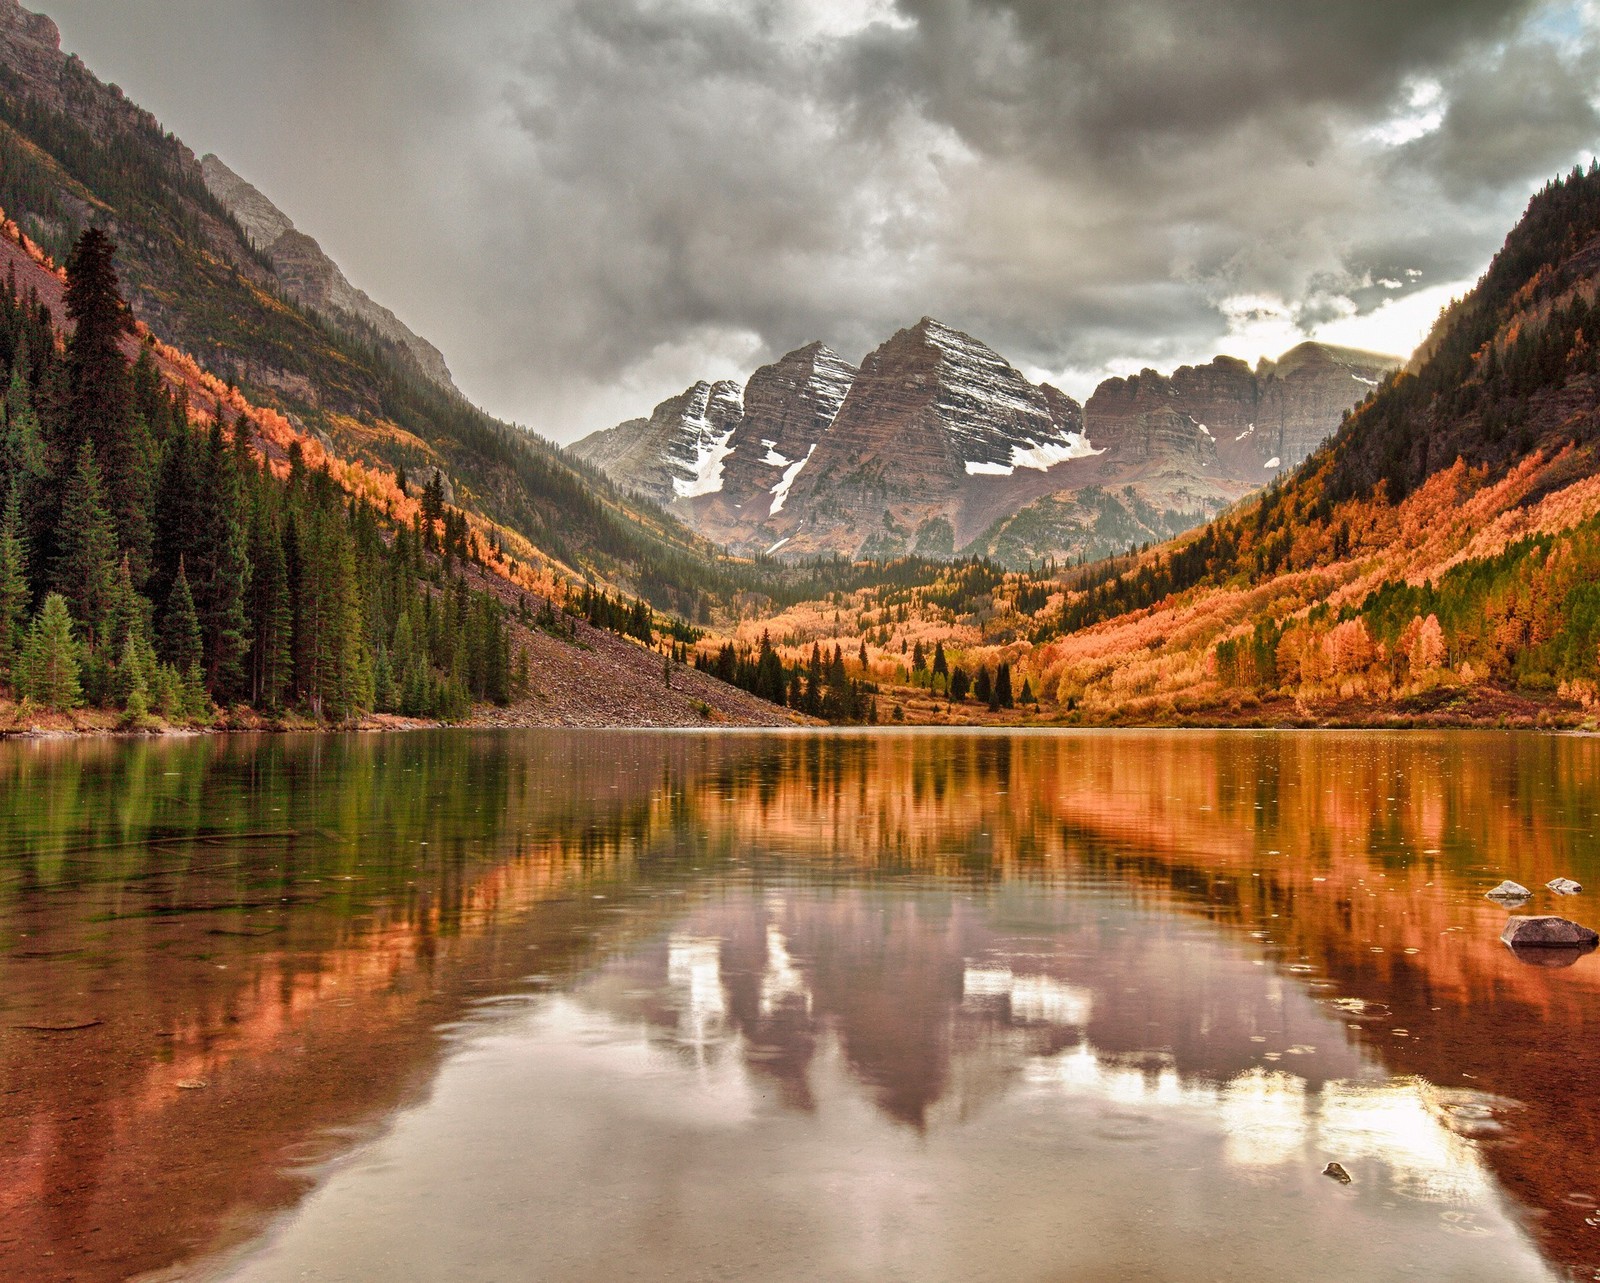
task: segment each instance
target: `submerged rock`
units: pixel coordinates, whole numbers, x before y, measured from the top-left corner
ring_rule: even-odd
[[[1547,969],[1559,969],[1573,966],[1579,960],[1594,951],[1595,946],[1520,946],[1513,944],[1509,950],[1518,961],[1526,965]]]
[[[1352,1179],[1348,1172],[1337,1162],[1329,1162],[1323,1170],[1323,1175],[1327,1176],[1346,1186],[1351,1183]]]
[[[1588,928],[1557,916],[1513,916],[1508,921],[1501,937],[1502,941],[1513,948],[1543,948],[1547,947],[1593,949],[1600,940],[1600,935]]]
[[[1567,895],[1577,894],[1583,890],[1581,884],[1569,878],[1557,877],[1546,884],[1548,889],[1558,894]]]
[[[1531,891],[1520,884],[1506,879],[1486,893],[1486,898],[1501,901],[1525,900],[1531,897]]]

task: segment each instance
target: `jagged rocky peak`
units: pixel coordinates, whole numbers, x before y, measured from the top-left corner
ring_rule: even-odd
[[[723,464],[731,450],[730,439],[744,415],[743,390],[736,381],[705,382],[701,380],[681,396],[657,408],[658,415],[666,406],[676,421],[667,441],[666,453],[671,477],[673,497],[685,499],[721,491],[723,483]]]
[[[629,420],[610,429],[598,430],[567,448],[574,456],[593,465],[621,485],[663,504],[719,492],[722,488],[724,463],[731,451],[731,438],[744,416],[742,389],[734,381],[699,381],[680,394],[660,402],[649,417]]]
[[[266,253],[285,234],[294,230],[294,223],[256,188],[234,172],[216,154],[207,154],[201,159],[202,172],[207,188],[236,219],[250,241],[258,249]]]
[[[744,397],[746,421],[738,436],[769,444],[769,450],[785,456],[801,454],[831,427],[859,371],[818,341],[795,351],[756,371],[747,384]]]
[[[391,312],[350,283],[344,273],[312,237],[300,231],[272,201],[212,153],[200,160],[201,173],[209,191],[239,224],[253,245],[268,256],[281,286],[297,302],[338,325],[373,332],[400,351],[430,381],[459,394],[442,354],[434,345],[411,330]]]
[[[916,326],[898,332],[864,361],[859,379],[840,413],[837,430],[870,431],[874,423],[900,422],[909,433],[927,438],[913,443],[919,454],[942,454],[967,475],[1010,475],[1020,468],[1046,470],[1061,462],[1093,453],[1082,434],[1079,406],[1059,390],[1036,387],[994,350],[973,337],[926,316]]]
[[[106,144],[116,135],[136,131],[165,135],[155,116],[130,101],[118,85],[100,83],[77,56],[62,52],[59,27],[49,16],[26,9],[14,0],[0,0],[0,62],[17,77],[22,92],[65,114]],[[175,169],[187,178],[198,172],[198,164],[188,147],[167,135],[165,145]]]

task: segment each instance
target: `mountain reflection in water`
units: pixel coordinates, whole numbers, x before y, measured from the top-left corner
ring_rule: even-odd
[[[0,747],[0,1015],[0,1277],[111,1279],[164,1268],[251,1278],[472,1277],[1067,1278],[1548,1278],[1596,1274],[1594,957],[1560,971],[1522,965],[1496,940],[1505,914],[1480,896],[1504,875],[1534,887],[1561,873],[1594,884],[1600,759],[1587,738],[1230,734],[698,736],[534,733]],[[1533,905],[1590,922],[1583,897],[1553,905]],[[1345,1188],[1319,1174],[1332,1159],[1356,1176]]]

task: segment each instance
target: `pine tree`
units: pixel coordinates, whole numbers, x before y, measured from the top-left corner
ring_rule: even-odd
[[[180,559],[176,578],[169,596],[160,631],[161,657],[186,679],[191,672],[198,670],[202,652],[200,626],[184,563]]]
[[[251,665],[251,700],[257,705],[275,713],[282,707],[290,677],[290,636],[293,617],[288,595],[288,580],[282,540],[273,527],[263,504],[258,502],[252,520],[250,540],[250,559],[253,569],[250,585]]]
[[[26,542],[22,529],[18,491],[14,484],[7,499],[0,523],[0,679],[16,685],[15,670],[23,638],[23,627],[29,596]]]
[[[949,672],[948,697],[952,702],[964,702],[969,688],[969,679],[964,669],[957,665]]]
[[[213,419],[200,472],[202,480],[192,557],[194,601],[201,634],[203,672],[207,687],[223,701],[245,693],[245,679],[241,661],[250,649],[250,629],[245,600],[250,578],[247,532],[243,521],[240,487],[222,428],[221,408]]]
[[[113,260],[116,245],[101,230],[91,227],[79,237],[67,264],[66,312],[75,326],[68,351],[63,447],[71,459],[85,442],[92,443],[105,475],[106,506],[112,517],[119,549],[131,555],[136,580],[142,582],[149,565],[152,538],[149,520],[151,446],[146,427],[134,411],[134,384],[120,344],[132,321],[122,299]]]
[[[131,711],[137,703],[140,716],[146,711],[157,661],[151,639],[148,601],[133,587],[130,560],[126,555],[120,564],[103,646],[108,654],[116,656],[116,663],[110,684],[111,695]]]
[[[0,425],[0,476],[9,478],[12,489],[18,492],[19,502],[26,502],[48,477],[43,433],[34,406],[31,394],[20,363],[13,366],[3,405],[3,421]]]
[[[83,701],[79,678],[78,648],[72,634],[72,619],[65,600],[60,594],[50,593],[29,631],[22,664],[24,678],[23,689],[26,698],[46,708],[61,711],[78,706]]]
[[[75,472],[66,490],[54,542],[56,554],[49,583],[67,602],[74,618],[82,628],[90,651],[95,649],[107,625],[114,602],[118,559],[117,534],[104,502],[100,472],[94,448],[86,441],[79,450]]]
[[[373,704],[377,712],[396,712],[398,697],[394,673],[387,647],[380,642],[373,671]]]

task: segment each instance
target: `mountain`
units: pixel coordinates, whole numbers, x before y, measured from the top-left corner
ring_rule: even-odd
[[[741,411],[734,417],[736,384],[724,395],[731,412],[708,434],[696,418],[696,390],[662,404],[648,420],[634,420],[577,442],[570,451],[606,471],[621,485],[666,499],[693,528],[739,552],[810,556],[889,557],[911,553],[947,557],[990,519],[990,510],[1039,492],[1039,478],[1060,461],[1090,456],[1077,403],[1052,387],[1035,387],[988,346],[929,317],[890,338],[857,369],[817,342],[757,371],[743,390]],[[697,459],[698,469],[666,489],[661,479],[677,459]]]
[[[199,160],[152,117],[63,51],[54,22],[0,0],[0,384],[10,388],[0,420],[0,496],[19,501],[0,526],[0,734],[27,728],[40,718],[60,729],[141,725],[153,712],[172,722],[463,716],[510,724],[774,723],[788,715],[684,664],[685,616],[708,617],[715,602],[755,586],[783,591],[782,577],[732,562],[652,505],[640,504],[539,437],[484,416],[456,393],[436,352],[361,293],[265,197]],[[663,621],[645,599],[680,615]],[[238,215],[207,185],[208,171]]]
[[[1008,574],[982,562],[951,566],[920,582],[887,583],[751,618],[733,640],[749,646],[756,630],[782,639],[786,658],[833,646],[866,660],[849,671],[877,683],[889,714],[909,721],[1034,718],[1072,723],[1588,725],[1600,724],[1600,345],[1600,169],[1594,165],[1553,182],[1535,196],[1474,290],[1446,311],[1428,342],[1406,369],[1390,373],[1299,466],[1199,529],[1151,548],[1086,566]],[[1152,435],[1222,471],[1228,429],[1245,464],[1268,450],[1303,448],[1315,429],[1260,410],[1297,379],[1330,388],[1369,377],[1350,354],[1296,351],[1270,369],[1250,373],[1228,363],[1112,391],[1133,427],[1104,438],[1106,454],[1147,455]],[[1017,707],[988,712],[948,695],[958,676],[996,681],[1003,662]],[[1252,376],[1255,419],[1233,417]],[[937,646],[949,679],[926,662]],[[1073,501],[1090,508],[1092,491],[1078,491]]]
[[[1301,463],[1338,427],[1343,417],[1401,364],[1398,358],[1306,341],[1274,361],[1261,360],[1254,369],[1236,358],[1220,356],[1204,366],[1182,366],[1167,377],[1151,370],[1102,382],[1083,409],[1089,439],[1102,451],[1095,477],[1050,494],[997,521],[970,548],[1014,567],[1054,560],[1098,559],[1177,536]]]
[[[433,344],[415,334],[392,313],[351,284],[340,269],[313,238],[297,230],[292,221],[255,187],[240,177],[213,153],[201,159],[201,172],[207,188],[240,225],[253,247],[265,254],[287,294],[310,311],[359,336],[369,332],[383,344],[404,353],[426,378],[460,396],[441,353]]]
[[[85,227],[102,227],[117,244],[116,267],[134,315],[154,333],[340,458],[420,480],[439,470],[449,481],[459,506],[490,524],[484,536],[541,577],[576,580],[589,575],[684,615],[706,601],[772,581],[719,556],[716,547],[655,507],[638,501],[543,439],[478,411],[454,391],[430,344],[389,322],[266,197],[226,181],[221,165],[208,166],[223,202],[207,183],[207,166],[151,116],[62,50],[56,24],[10,0],[0,0],[0,205],[24,235],[60,263]]]
[[[989,346],[930,317],[888,339],[856,369],[820,344],[811,344],[756,372],[741,393],[735,384],[700,384],[658,406],[652,415],[591,435],[569,449],[624,487],[665,503],[693,529],[741,554],[801,558],[987,555],[1009,565],[1107,555],[1191,529],[1306,457],[1399,360],[1310,342],[1256,368],[1223,356],[1206,366],[1106,380],[1084,407],[1051,385],[1033,385]],[[708,418],[708,399],[723,407]]]
[[[719,483],[731,433],[744,414],[740,385],[732,382],[701,382],[679,395],[660,404],[648,419],[635,419],[583,439],[584,449],[574,454],[663,506],[683,497],[706,493]]]

